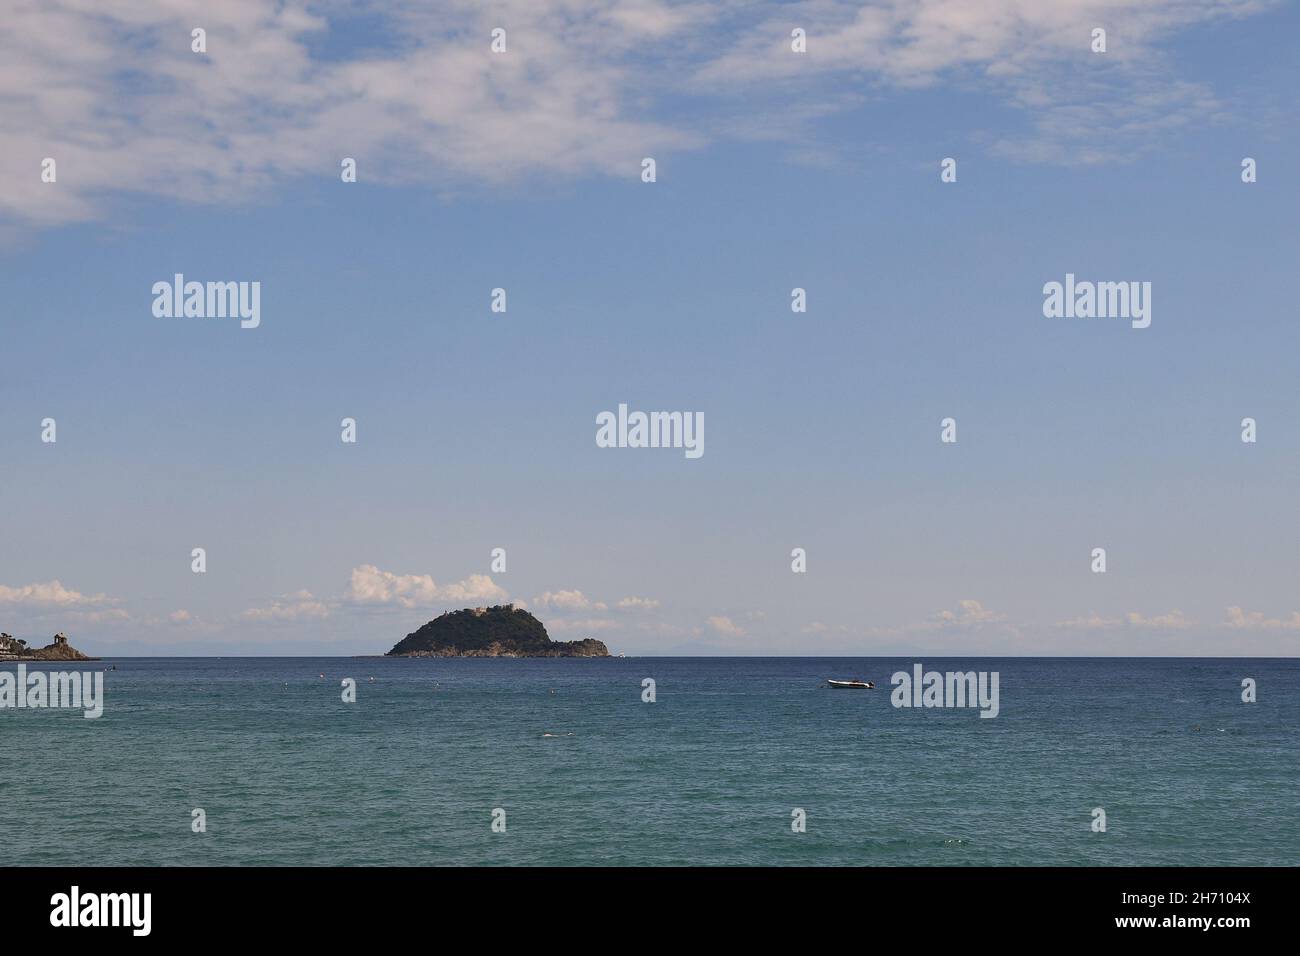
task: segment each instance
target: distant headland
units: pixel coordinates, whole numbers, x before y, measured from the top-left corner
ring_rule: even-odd
[[[446,612],[408,635],[385,655],[403,657],[610,657],[609,650],[603,642],[593,639],[559,642],[550,639],[542,622],[527,611],[509,604]]]
[[[0,633],[0,661],[63,660],[87,661],[97,659],[89,657],[71,646],[66,635],[61,632],[55,635],[51,644],[43,648],[30,648],[24,640],[16,639],[6,633]]]

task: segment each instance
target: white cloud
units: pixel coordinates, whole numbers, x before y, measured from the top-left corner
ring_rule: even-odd
[[[602,602],[593,602],[578,590],[562,590],[553,592],[548,591],[534,598],[534,602],[538,608],[551,608],[563,610],[580,610],[585,609],[606,610],[606,605]]]
[[[391,605],[412,608],[442,603],[480,603],[506,600],[507,592],[496,584],[489,575],[473,574],[459,582],[438,586],[430,575],[402,575],[382,570],[373,565],[362,565],[352,569],[350,585],[345,596],[346,601],[360,604]]]
[[[101,593],[89,595],[67,588],[57,579],[42,583],[35,583],[20,587],[9,587],[0,585],[0,605],[10,605],[32,608],[69,608],[118,604],[118,600]]]
[[[399,43],[321,57],[322,42],[347,39],[352,4],[298,0],[236,0],[202,7],[209,50],[199,55],[189,49],[195,14],[186,4],[65,0],[59,3],[30,2],[7,14],[0,40],[0,219],[48,225],[105,217],[109,195],[131,193],[217,203],[254,202],[279,183],[303,177],[337,181],[342,156],[357,158],[361,183],[417,183],[448,191],[469,184],[498,185],[537,176],[609,175],[635,181],[642,156],[659,156],[755,128],[753,97],[769,94],[787,126],[764,134],[799,140],[801,156],[820,155],[790,131],[805,117],[837,111],[877,85],[907,87],[950,80],[989,91],[1030,116],[1028,132],[988,138],[994,151],[1032,161],[1091,162],[1124,156],[1134,142],[1203,117],[1216,106],[1210,89],[1172,76],[1158,46],[1183,26],[1269,8],[1262,0],[980,0],[889,0],[868,5],[835,1],[730,5],[660,0],[496,0],[390,1],[366,13]],[[1089,30],[1099,23],[1111,28],[1110,51],[1102,57],[1088,52]],[[688,123],[680,99],[694,95],[709,103],[708,122]],[[788,50],[792,22],[809,30],[806,55]],[[490,53],[490,31],[499,24],[508,27],[508,53]],[[58,183],[40,182],[40,163],[47,155],[58,162]],[[721,89],[745,93],[743,102],[718,98]]]
[[[977,627],[983,625],[1005,621],[1005,615],[995,613],[983,607],[980,601],[972,599],[958,600],[956,610],[943,610],[926,622],[921,628],[937,628],[941,629]]]
[[[377,15],[401,42],[388,50],[371,49],[347,58],[313,56],[311,48],[337,29],[346,36],[345,7],[280,0],[237,0],[203,7],[207,54],[190,51],[193,11],[173,3],[102,4],[88,0],[31,4],[8,16],[0,40],[0,135],[0,215],[47,225],[103,216],[106,192],[127,191],[220,202],[247,202],[288,176],[338,177],[341,157],[355,157],[361,182],[499,183],[529,174],[614,174],[636,179],[641,156],[691,145],[698,137],[631,113],[645,69],[634,55],[664,43],[698,16],[698,8],[641,0],[539,4],[524,0],[501,0],[487,7],[471,0],[427,4],[394,0]],[[492,27],[508,25],[508,53],[494,55],[489,48]],[[58,183],[40,183],[40,161],[48,155],[58,162]]]
[[[1269,618],[1262,612],[1245,612],[1240,606],[1231,606],[1227,610],[1226,626],[1234,630],[1300,630],[1300,611],[1293,612],[1288,619]]]
[[[767,14],[758,12],[742,25],[738,43],[702,68],[700,77],[711,82],[747,86],[759,81],[794,80],[827,73],[864,74],[904,86],[932,83],[947,71],[966,68],[992,76],[1017,76],[1047,62],[1104,56],[1090,52],[1091,30],[1098,26],[1108,27],[1107,64],[1150,61],[1154,46],[1179,28],[1216,18],[1257,12],[1270,4],[1251,0],[1061,0],[1040,3],[1017,0],[890,0],[869,4],[839,0],[821,0],[815,3],[769,5]],[[807,54],[790,54],[790,26],[796,24],[807,30]]]
[[[1178,78],[1161,45],[1182,29],[1202,22],[1257,13],[1276,5],[1268,0],[1072,0],[1044,2],[1013,0],[891,0],[870,4],[826,1],[771,8],[773,12],[741,27],[736,46],[701,67],[698,81],[749,93],[776,85],[788,97],[805,88],[825,107],[827,79],[835,78],[837,87],[909,88],[944,84],[955,91],[988,93],[1024,114],[1026,130],[978,135],[997,155],[1021,161],[1076,165],[1132,159],[1172,129],[1209,122],[1221,108],[1209,86]],[[808,33],[808,53],[791,55],[788,28],[796,20]],[[1100,25],[1108,30],[1106,54],[1091,52],[1091,30]]]
[[[306,619],[319,619],[327,617],[331,611],[325,603],[315,599],[309,591],[300,591],[275,600],[270,606],[245,610],[240,616],[245,621],[294,621]]]
[[[716,633],[728,637],[741,637],[746,634],[745,630],[733,622],[730,617],[726,616],[717,615],[708,617],[707,622],[710,629]]]
[[[661,605],[658,600],[633,596],[629,596],[619,600],[616,605],[619,609],[632,610],[652,610],[657,608]]]
[[[1093,631],[1115,630],[1123,628],[1153,630],[1183,630],[1194,626],[1194,622],[1189,619],[1179,610],[1175,609],[1163,614],[1148,617],[1138,612],[1129,612],[1119,617],[1105,617],[1094,612],[1089,615],[1059,622],[1056,626],[1063,629]]]

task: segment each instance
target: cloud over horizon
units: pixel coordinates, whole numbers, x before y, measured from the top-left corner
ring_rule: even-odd
[[[119,603],[118,599],[110,597],[103,593],[88,595],[66,587],[58,579],[42,583],[35,583],[19,587],[11,587],[0,585],[0,605],[6,605],[37,608],[72,608],[105,606]]]
[[[381,570],[373,565],[362,565],[352,569],[350,584],[344,596],[345,601],[360,604],[393,604],[406,608],[412,608],[443,603],[502,601],[508,597],[508,593],[485,574],[472,574],[461,581],[441,586],[437,585],[430,575],[398,574]]]

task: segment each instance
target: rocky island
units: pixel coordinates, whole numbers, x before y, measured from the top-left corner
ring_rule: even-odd
[[[446,612],[408,635],[384,656],[421,657],[609,657],[609,651],[604,643],[593,639],[559,642],[550,639],[542,622],[527,611],[509,604],[484,608],[477,608]]]
[[[30,648],[24,640],[15,639],[7,633],[0,633],[0,661],[88,661],[97,659],[89,657],[71,646],[63,633],[56,634],[51,644],[43,648]]]

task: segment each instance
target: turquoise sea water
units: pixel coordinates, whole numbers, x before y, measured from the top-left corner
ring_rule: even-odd
[[[890,703],[889,676],[915,660],[858,659],[660,658],[577,660],[301,658],[104,660],[78,669],[119,667],[105,675],[106,712],[94,721],[75,711],[0,710],[0,863],[33,865],[438,864],[1235,865],[1296,865],[1300,855],[1300,660],[1205,660],[917,659],[928,669],[999,671],[1000,716],[981,720],[977,710],[895,709]],[[874,692],[822,689],[826,677],[860,676],[876,681]],[[1257,680],[1258,703],[1241,703],[1243,677]],[[356,704],[340,700],[344,676],[358,680]],[[191,832],[192,809],[206,810],[207,833]],[[1094,807],[1105,808],[1108,832],[1091,832]],[[642,703],[642,679],[655,679],[657,702]],[[793,809],[806,810],[806,833],[791,832]],[[506,833],[491,831],[493,808],[506,812]]]

